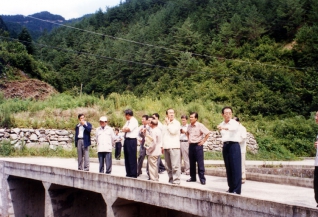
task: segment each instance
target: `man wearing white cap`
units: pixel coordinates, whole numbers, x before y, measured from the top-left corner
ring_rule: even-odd
[[[114,141],[115,135],[113,130],[111,127],[107,126],[107,117],[103,116],[99,119],[100,125],[101,126],[96,129],[96,138],[98,155],[99,163],[99,171],[100,173],[104,173],[104,162],[106,166],[106,174],[110,174],[112,169],[112,147],[114,143]]]

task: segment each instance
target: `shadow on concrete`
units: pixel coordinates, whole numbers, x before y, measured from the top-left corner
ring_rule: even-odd
[[[43,186],[41,181],[40,181],[12,176],[10,175],[7,180],[9,187],[9,192],[13,206],[14,216],[33,217],[43,217],[45,210],[45,190]]]
[[[112,207],[114,214],[115,217],[150,217],[148,216],[155,217],[198,217],[198,216],[187,213],[181,211],[169,209],[143,203],[120,198],[118,198],[114,203]]]
[[[66,217],[70,216],[81,217],[86,217],[90,216],[99,217],[105,217],[107,213],[106,208],[107,210],[106,204],[101,194],[85,190],[58,185],[52,184],[49,189],[49,193],[51,200],[53,211],[55,217]]]

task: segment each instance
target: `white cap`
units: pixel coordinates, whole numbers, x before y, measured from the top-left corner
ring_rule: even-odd
[[[107,117],[106,116],[102,116],[102,118],[101,116],[99,121],[107,122],[105,121],[107,121]]]

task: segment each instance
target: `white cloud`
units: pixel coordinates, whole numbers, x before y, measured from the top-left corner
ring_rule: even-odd
[[[5,4],[1,4],[0,10],[0,14],[9,15],[17,15],[15,14],[30,15],[39,12],[44,11],[48,11],[53,14],[57,14],[62,16],[66,19],[77,18],[90,13],[95,13],[100,7],[104,12],[107,7],[112,7],[118,5],[120,2],[120,0],[59,0],[49,0],[51,1],[45,0],[8,0]]]

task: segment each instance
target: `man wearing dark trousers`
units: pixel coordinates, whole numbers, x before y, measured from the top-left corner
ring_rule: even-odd
[[[205,143],[209,136],[210,132],[203,124],[197,121],[198,119],[198,113],[194,112],[190,113],[190,124],[188,127],[187,133],[189,144],[189,151],[190,173],[190,177],[192,177],[186,181],[189,182],[196,182],[196,162],[198,166],[198,174],[201,184],[204,185],[206,184],[206,179],[204,175],[205,170],[204,165],[204,159],[203,144]]]
[[[148,115],[143,115],[142,118],[142,124],[139,128],[138,133],[139,131],[140,144],[139,155],[137,165],[137,176],[141,175],[142,173],[142,167],[144,159],[146,155],[146,150],[144,146],[145,140],[146,131],[148,130],[149,132],[148,119]]]
[[[124,153],[125,163],[126,173],[126,177],[130,177],[137,178],[137,147],[138,127],[138,122],[134,116],[133,115],[133,111],[129,109],[128,109],[123,113],[125,113],[125,117],[127,121],[123,127],[122,132],[124,132]]]
[[[115,128],[115,140],[114,138],[115,144],[115,156],[116,160],[120,160],[121,154],[122,145],[121,140],[122,142],[122,136],[119,135],[119,129],[117,128]]]
[[[318,208],[318,152],[317,148],[318,144],[318,136],[317,134],[315,145],[314,143],[316,150],[315,166],[314,175],[314,188],[315,198],[317,205]],[[318,125],[318,110],[315,115],[315,121]]]
[[[224,121],[218,126],[218,130],[220,130],[222,136],[223,146],[223,156],[226,169],[227,178],[228,186],[229,186],[228,193],[241,194],[242,177],[241,156],[241,151],[239,143],[241,139],[240,138],[239,123],[232,119],[232,115],[233,111],[231,107],[224,107],[222,110],[222,114]]]
[[[104,164],[106,167],[106,174],[110,174],[112,170],[112,148],[114,143],[115,135],[113,129],[109,126],[107,124],[107,117],[103,116],[99,119],[100,125],[101,126],[97,128],[95,133],[96,139],[97,148],[99,163],[99,173],[104,173]]]
[[[78,116],[79,124],[76,125],[75,130],[75,147],[77,147],[78,159],[78,170],[90,171],[89,170],[89,147],[91,144],[91,136],[90,134],[92,129],[92,125],[88,122],[85,121],[85,115],[83,114],[79,114]],[[84,162],[84,166],[83,168],[83,164]]]

